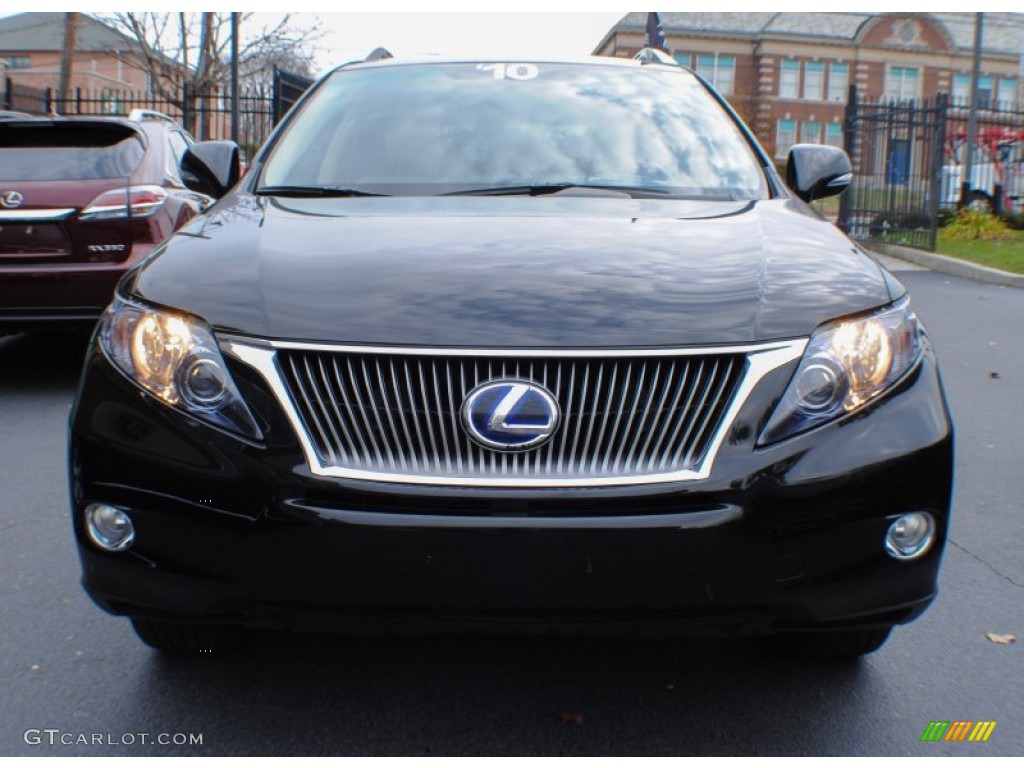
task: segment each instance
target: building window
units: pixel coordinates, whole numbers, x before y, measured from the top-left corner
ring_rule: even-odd
[[[889,68],[886,90],[886,98],[891,101],[909,101],[919,98],[919,88],[920,84],[919,71],[916,67],[893,67]]]
[[[722,94],[727,96],[733,94],[735,79],[735,56],[723,56],[716,54],[703,54],[697,56],[697,72],[708,81]]]
[[[682,66],[692,69],[692,54],[688,53],[673,52],[674,59]]]
[[[803,94],[803,100],[822,101],[823,97],[824,79],[824,64],[821,62],[806,62],[804,71]]]
[[[801,123],[800,142],[814,144],[820,143],[820,138],[821,126],[819,122],[815,121],[805,121]]]
[[[1019,108],[1019,101],[1018,82],[1016,78],[1001,78],[999,82],[997,100],[997,109],[1007,111],[1017,111]]]
[[[971,75],[960,74],[955,76],[953,80],[952,103],[955,106],[969,106],[970,100],[970,93]]]
[[[777,125],[776,143],[775,156],[778,158],[785,157],[794,143],[796,143],[796,121],[791,119],[779,119]]]
[[[826,124],[825,129],[825,144],[841,148],[844,146],[843,124],[836,122],[831,122]]]
[[[800,66],[798,60],[782,60],[779,84],[779,94],[780,98],[791,99],[798,99]]]
[[[828,91],[828,102],[842,103],[846,102],[849,83],[848,75],[849,69],[848,64],[832,63],[829,68]]]
[[[30,68],[30,57],[26,56],[12,56],[4,59],[4,63],[8,69],[26,69]]]
[[[994,81],[993,77],[979,77],[978,83],[977,100],[978,107],[982,109],[993,109]]]
[[[954,106],[969,107],[971,94],[971,74],[961,74],[954,77],[952,98]],[[982,109],[988,109],[992,108],[994,84],[994,78],[981,76],[978,81],[978,107]]]

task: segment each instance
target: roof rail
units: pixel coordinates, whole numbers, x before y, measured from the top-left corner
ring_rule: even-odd
[[[678,62],[667,53],[658,49],[648,47],[641,50],[634,56],[634,60],[638,61],[641,65],[656,64],[678,65]]]
[[[382,47],[378,47],[371,51],[364,60],[368,62],[385,60],[394,58],[394,56],[386,49]]]
[[[131,110],[128,117],[129,120],[141,122],[146,121],[160,121],[169,123],[172,125],[178,126],[178,122],[166,114],[153,110],[137,108]]]

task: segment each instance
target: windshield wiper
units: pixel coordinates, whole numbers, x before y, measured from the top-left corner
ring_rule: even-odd
[[[273,195],[291,197],[354,197],[387,196],[381,193],[375,193],[357,189],[334,186],[296,186],[281,185],[277,186],[265,186],[259,187],[253,192],[258,195]]]
[[[484,188],[460,190],[444,193],[445,196],[469,196],[478,195],[487,196],[514,195],[535,196],[552,194],[571,189],[589,189],[624,193],[634,196],[644,196],[648,195],[665,196],[672,194],[669,190],[647,187],[627,186],[623,185],[574,183],[564,182],[514,186],[503,186]]]

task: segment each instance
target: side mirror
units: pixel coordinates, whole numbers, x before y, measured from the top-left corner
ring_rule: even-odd
[[[183,181],[189,189],[216,198],[220,198],[239,181],[240,172],[239,147],[232,141],[209,141],[195,144],[189,147],[184,154],[180,163]]]
[[[800,199],[806,202],[842,193],[851,183],[853,176],[851,163],[845,151],[834,146],[809,144],[797,144],[791,148],[788,159],[786,175],[786,183]]]

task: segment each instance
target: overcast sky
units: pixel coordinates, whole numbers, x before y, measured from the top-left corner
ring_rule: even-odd
[[[397,56],[480,56],[492,58],[525,57],[580,57],[589,55],[607,32],[625,13],[613,12],[584,13],[317,13],[324,35],[318,42],[318,64],[324,68],[364,56],[377,46],[383,46]],[[300,23],[308,14],[297,14],[295,18]]]
[[[361,58],[380,45],[398,56],[431,56],[504,58],[581,57],[589,55],[612,26],[630,9],[618,5],[618,0],[587,0],[588,12],[569,12],[565,9],[580,5],[570,0],[524,0],[482,3],[477,0],[432,0],[429,6],[438,12],[423,13],[411,0],[358,0],[334,6],[347,9],[343,12],[293,12],[297,24],[311,24],[318,18],[323,34],[316,43],[318,68],[321,72],[347,61]],[[822,6],[812,0],[777,0],[761,8],[751,0],[717,0],[714,11],[769,10],[773,11],[820,10]],[[200,11],[209,0],[177,0],[173,3],[150,0],[135,0],[127,4],[122,1],[114,3],[100,2],[87,10],[119,10],[126,6],[137,10]],[[252,0],[239,4],[255,15],[242,32],[247,36],[275,22],[282,14],[265,11],[281,4]],[[964,10],[961,4],[948,0],[905,0],[897,5],[900,10]],[[984,0],[985,10],[1020,10],[1021,0]],[[841,10],[885,10],[880,4],[854,0]],[[65,5],[38,0],[32,10],[68,10]],[[0,17],[21,10],[1,0]],[[662,10],[691,10],[694,4],[677,2]],[[481,7],[501,9],[488,12],[466,12]],[[549,13],[546,8],[560,9]]]

